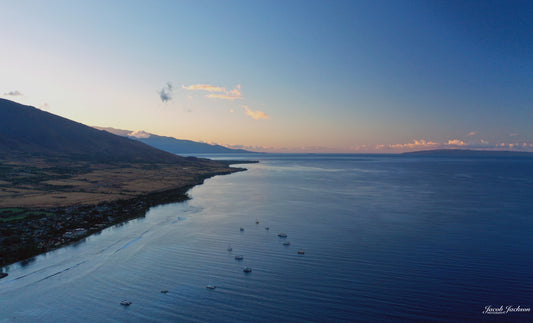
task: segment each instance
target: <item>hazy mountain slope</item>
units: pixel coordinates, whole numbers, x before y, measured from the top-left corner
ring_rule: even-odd
[[[141,142],[118,136],[105,131],[98,130],[56,115],[28,106],[0,98],[0,155],[5,156],[21,155],[51,157],[64,157],[100,161],[153,162],[174,162],[190,160],[154,148]]]
[[[248,153],[249,151],[238,149],[232,149],[218,145],[214,145],[187,140],[177,139],[172,137],[160,136],[143,132],[141,136],[132,136],[133,132],[131,131],[111,128],[95,127],[96,129],[105,130],[114,134],[122,136],[126,136],[129,138],[137,140],[159,149],[176,154],[188,154],[231,153]]]

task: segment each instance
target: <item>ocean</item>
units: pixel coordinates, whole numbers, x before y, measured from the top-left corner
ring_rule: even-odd
[[[259,164],[245,164],[248,171],[211,178],[189,191],[190,201],[152,207],[145,216],[107,229],[73,245],[3,268],[10,275],[0,280],[0,322],[330,322],[423,321],[438,322],[481,321],[533,321],[533,283],[533,159],[520,157],[443,157],[392,155],[242,154],[208,157],[259,160]],[[119,305],[124,298],[132,302],[130,306]],[[249,274],[242,271],[245,265],[253,269]],[[206,289],[207,284],[215,285],[216,289]],[[279,233],[287,233],[287,238],[278,237]],[[236,260],[235,255],[242,255],[244,260]]]

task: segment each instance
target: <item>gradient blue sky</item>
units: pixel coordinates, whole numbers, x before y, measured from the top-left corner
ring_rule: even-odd
[[[263,151],[303,152],[388,152],[445,147],[533,150],[533,1],[0,1],[2,9],[2,49],[0,53],[0,96],[39,108],[89,125],[148,131],[155,134]]]

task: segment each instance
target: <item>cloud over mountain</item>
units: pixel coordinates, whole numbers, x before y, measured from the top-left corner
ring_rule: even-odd
[[[131,137],[140,138],[150,138],[151,134],[143,130],[136,130],[138,131],[134,131],[127,134],[127,136]]]

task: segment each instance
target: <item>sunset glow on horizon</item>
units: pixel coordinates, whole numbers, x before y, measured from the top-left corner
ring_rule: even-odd
[[[533,3],[528,1],[458,2],[436,1],[302,1],[280,2],[233,1],[85,2],[52,1],[48,2],[3,2],[4,49],[1,53],[0,97],[36,107],[87,125],[150,133],[256,151],[310,153],[389,153],[442,148],[533,151]]]

